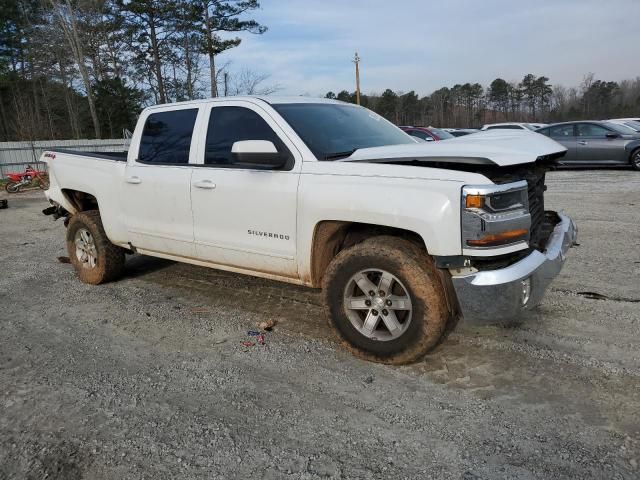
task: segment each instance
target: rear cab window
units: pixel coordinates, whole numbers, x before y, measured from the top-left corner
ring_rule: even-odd
[[[190,149],[193,132],[198,112],[198,108],[190,108],[151,113],[146,119],[141,138],[137,161],[141,163],[169,165],[183,165],[189,163]]]

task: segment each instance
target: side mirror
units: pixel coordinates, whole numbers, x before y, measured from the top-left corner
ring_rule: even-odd
[[[616,133],[611,132],[606,134],[606,138],[611,139],[619,138],[620,136],[620,135]]]
[[[278,169],[283,167],[288,163],[289,155],[278,152],[273,142],[262,140],[246,140],[234,142],[231,151],[233,163],[237,165],[241,165],[249,168]]]

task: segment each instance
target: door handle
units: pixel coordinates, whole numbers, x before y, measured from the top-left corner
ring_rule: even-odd
[[[126,178],[126,182],[132,184],[138,184],[142,183],[142,180],[137,176],[131,176]]]
[[[198,188],[207,189],[215,189],[217,185],[210,180],[203,180],[201,181],[195,182],[193,185]]]
[[[585,141],[578,141],[578,144],[582,145],[586,145],[589,143]]]

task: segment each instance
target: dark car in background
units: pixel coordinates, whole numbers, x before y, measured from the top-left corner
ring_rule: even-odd
[[[604,121],[575,121],[555,124],[536,130],[536,132],[547,136],[558,142],[567,148],[567,154],[559,161],[565,166],[630,166],[640,171],[640,134],[627,126]]]
[[[401,126],[400,126],[400,128],[410,135],[421,139],[425,141],[437,141],[450,139],[455,137],[449,133],[441,129],[430,127]]]

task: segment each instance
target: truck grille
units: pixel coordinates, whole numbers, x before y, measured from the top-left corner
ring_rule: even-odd
[[[535,249],[542,250],[546,239],[543,229],[543,224],[545,216],[544,211],[544,193],[546,189],[545,182],[545,173],[539,174],[533,173],[527,176],[529,209],[531,217],[531,233],[530,246]]]
[[[506,183],[521,180],[526,180],[528,185],[528,193],[529,211],[531,216],[530,243],[530,247],[539,250],[544,250],[546,241],[549,233],[545,228],[544,192],[546,191],[545,180],[545,173],[547,169],[540,166],[536,165],[529,167],[515,167],[506,172],[504,170],[490,173],[483,173],[496,183]]]

